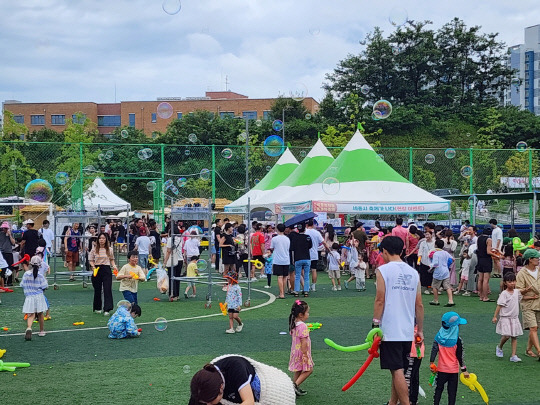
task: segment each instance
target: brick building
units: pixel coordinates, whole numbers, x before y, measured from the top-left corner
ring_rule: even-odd
[[[168,124],[175,119],[179,119],[198,110],[206,110],[217,116],[240,116],[252,119],[268,119],[268,114],[276,98],[251,99],[246,96],[230,91],[221,91],[217,92],[206,92],[205,97],[179,98],[181,97],[159,98],[155,101],[126,101],[118,103],[100,104],[89,102],[35,103],[24,103],[13,100],[8,100],[3,103],[3,110],[7,110],[13,113],[15,121],[26,125],[30,132],[37,131],[45,126],[61,133],[65,128],[67,118],[75,119],[75,113],[80,112],[97,124],[99,133],[104,135],[111,134],[116,127],[130,126],[144,131],[149,137],[154,132],[165,132]],[[172,108],[172,117],[165,119],[161,118],[156,111],[160,103],[168,103]],[[306,109],[313,114],[318,111],[318,103],[310,97],[303,100]]]

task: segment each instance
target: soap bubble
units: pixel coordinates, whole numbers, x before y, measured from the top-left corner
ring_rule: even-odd
[[[101,153],[98,155],[98,159],[101,161],[105,159],[105,154]]]
[[[379,154],[377,155],[380,159],[380,160],[384,161],[385,159],[383,154]]]
[[[112,158],[114,154],[112,150],[107,150],[105,154],[105,158],[107,159],[111,159]]]
[[[125,184],[121,184],[120,188],[121,188],[122,191],[126,191],[128,188],[129,187]]]
[[[335,195],[339,192],[340,188],[340,181],[333,177],[328,177],[323,181],[322,186],[323,192],[329,195]]]
[[[463,166],[460,171],[462,176],[465,177],[469,177],[472,175],[473,171],[472,167],[467,165],[468,166]]]
[[[449,148],[445,150],[445,157],[449,159],[453,159],[456,155],[456,150],[452,148]]]
[[[265,139],[263,146],[264,148],[264,152],[269,156],[275,157],[279,156],[283,153],[285,149],[283,139],[279,136],[275,135],[271,135]]]
[[[124,129],[124,130],[121,131],[121,137],[123,138],[127,138],[129,135],[128,131]]]
[[[511,80],[511,84],[517,87],[519,87],[521,83],[521,80],[518,78],[512,78]]]
[[[155,328],[156,330],[161,332],[166,330],[167,328],[167,321],[166,319],[162,317],[158,317],[155,321]]]
[[[64,185],[68,183],[69,179],[69,175],[65,172],[58,172],[55,176],[55,180],[57,184],[62,185]]]
[[[246,141],[247,137],[247,135],[245,131],[241,133],[238,136],[238,140],[242,142]]]
[[[228,159],[232,158],[233,154],[232,150],[230,148],[226,148],[221,151],[222,158]]]
[[[206,181],[210,179],[210,170],[205,168],[200,171],[200,177],[201,179]]]
[[[258,119],[255,121],[255,125],[258,127],[262,126],[262,120]]]
[[[170,15],[174,15],[181,11],[181,1],[179,0],[164,0],[162,4],[162,8],[166,13]]]
[[[188,149],[186,149],[184,153],[186,155],[184,156],[189,156],[190,154],[190,150]]]
[[[86,166],[83,170],[89,172],[95,172],[96,170],[94,166],[92,165],[88,165],[90,166]]]
[[[173,180],[169,179],[166,181],[165,181],[164,185],[164,189],[167,190],[173,186],[174,184]]]
[[[309,29],[309,33],[314,36],[316,36],[320,34],[320,29],[318,27],[314,27]]]
[[[273,212],[271,211],[266,211],[264,215],[265,220],[268,221],[272,220],[274,216]]]
[[[308,96],[308,90],[306,86],[302,83],[297,83],[294,89],[290,91],[290,96],[293,100],[297,101],[301,101]]]
[[[427,154],[425,157],[425,162],[428,164],[432,164],[434,163],[436,159],[434,155],[432,154]]]
[[[177,195],[175,196],[179,195],[179,191],[177,187],[173,185],[170,188],[171,192],[175,195]]]
[[[254,182],[255,186],[256,185],[260,182],[260,179],[255,179]]]
[[[300,153],[300,155],[303,159],[304,158],[307,156],[307,152],[304,150],[303,149]]]
[[[206,270],[208,266],[207,261],[203,259],[198,259],[196,263],[198,271],[204,271]]]
[[[388,16],[389,21],[393,26],[398,27],[403,25],[407,22],[408,18],[408,11],[401,7],[395,7],[390,11],[389,18]]]
[[[191,372],[191,369],[189,365],[184,365],[183,367],[183,371],[186,375],[187,374]]]
[[[188,136],[188,138],[189,142],[193,143],[197,142],[197,135],[194,133],[190,133]]]
[[[158,105],[157,109],[157,113],[159,117],[163,119],[167,119],[171,117],[173,113],[173,108],[170,104],[166,102],[163,102]]]
[[[386,100],[383,99],[378,101],[373,105],[373,111],[379,120],[380,119],[385,119],[389,117],[391,115],[392,111],[392,106],[390,102]]]
[[[365,85],[362,85],[360,89],[362,94],[366,95],[370,92],[370,88],[367,84],[363,84]]]
[[[478,202],[478,198],[474,195],[473,195],[468,198],[468,205],[473,207],[476,206],[477,202]]]
[[[467,134],[466,132],[466,137],[470,137],[471,135],[472,134],[468,132]]]
[[[36,179],[29,182],[25,187],[24,191],[24,195],[25,199],[28,199],[43,203],[50,202],[53,196],[53,190],[52,186],[48,181],[41,179]]]
[[[273,130],[276,131],[281,131],[283,128],[283,123],[280,119],[273,121],[272,126]]]
[[[152,149],[148,148],[144,148],[138,151],[138,157],[142,160],[146,160],[152,157],[153,153]]]
[[[306,114],[305,115],[305,119],[310,120],[312,117],[313,116],[309,113],[308,113]]]
[[[375,112],[372,112],[371,117],[374,121],[377,121],[381,119]]]
[[[149,181],[146,185],[147,190],[151,192],[153,192],[157,187],[157,183],[154,181]]]
[[[516,144],[516,148],[519,152],[523,152],[526,151],[528,146],[526,142],[525,141],[521,141]]]
[[[266,171],[270,171],[271,170],[271,166],[267,165],[269,166],[266,166]]]
[[[177,185],[180,187],[185,187],[187,183],[187,179],[184,177],[180,177],[177,181]]]
[[[148,205],[151,207],[153,207],[153,201],[152,200],[148,200]]]

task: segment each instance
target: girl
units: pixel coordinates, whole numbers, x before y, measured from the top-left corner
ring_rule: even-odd
[[[236,272],[236,252],[234,240],[232,234],[233,230],[233,226],[231,223],[227,223],[224,227],[224,232],[220,241],[221,254],[221,258],[224,265],[224,273]]]
[[[45,277],[50,274],[50,268],[46,261],[43,258],[43,253],[39,252],[37,252],[35,256],[31,259],[30,264],[32,265],[34,264],[39,266],[38,271],[43,277]],[[47,310],[45,316],[44,315],[44,320],[51,320],[52,318],[50,315],[50,305],[48,300],[45,295],[45,300],[47,304]]]
[[[311,354],[311,341],[309,335],[309,329],[305,323],[309,317],[309,305],[304,301],[296,300],[291,309],[291,313],[289,317],[289,328],[292,340],[289,368],[294,373],[293,377],[294,389],[297,396],[307,395],[307,391],[302,390],[299,386],[304,381],[312,374],[314,365]]]
[[[515,273],[516,266],[513,247],[511,244],[508,244],[504,246],[504,256],[502,261],[503,271],[503,276],[504,278],[504,274],[509,273],[507,272]]]
[[[266,275],[267,279],[267,285],[264,286],[264,288],[269,289],[271,288],[271,283],[273,267],[273,254],[271,254],[266,258],[266,262],[264,265],[264,271]]]
[[[24,273],[21,284],[25,295],[25,300],[22,312],[27,315],[27,328],[25,334],[25,340],[30,341],[32,338],[32,325],[35,318],[35,314],[37,314],[40,328],[39,336],[41,337],[45,336],[44,325],[44,319],[43,312],[47,310],[47,305],[43,291],[48,288],[48,284],[44,276],[39,273],[39,265],[34,262],[29,270]]]
[[[109,245],[109,239],[106,233],[100,233],[97,242],[89,253],[89,260],[91,268],[93,272],[91,279],[94,290],[93,311],[101,314],[103,310],[104,316],[108,316],[113,307],[112,282],[112,272],[111,268],[118,270],[115,263],[113,249]],[[98,268],[97,272],[93,269]],[[103,292],[103,302],[102,299],[102,290]]]
[[[456,290],[454,290],[454,295],[459,295],[461,291],[465,292],[468,281],[470,271],[471,259],[468,254],[468,250],[465,250],[462,255],[461,268],[460,282]]]
[[[345,288],[348,289],[348,283],[354,279],[356,279],[356,290],[360,292],[366,290],[365,286],[365,282],[367,265],[367,253],[358,253],[357,249],[358,245],[358,241],[354,240],[353,245],[351,248],[351,260],[349,264],[351,271],[351,277],[345,281]]]
[[[457,248],[457,243],[454,239],[452,230],[447,229],[444,236],[445,236],[443,249],[449,253],[452,258],[454,257],[454,253]],[[450,274],[450,284],[455,287],[458,283],[457,279],[455,266],[457,265],[455,259],[449,268]]]
[[[522,290],[515,290],[516,280],[515,272],[506,272],[503,277],[503,283],[505,290],[501,292],[497,301],[497,305],[492,322],[497,324],[495,332],[501,335],[501,340],[499,344],[496,348],[496,356],[502,359],[503,355],[502,347],[508,339],[512,338],[512,354],[510,358],[510,362],[519,362],[522,360],[516,355],[517,345],[517,336],[523,335],[523,331],[519,319],[519,303],[523,299],[522,294],[529,290],[530,286]],[[499,319],[497,323],[497,315],[499,315]]]
[[[225,303],[227,304],[229,319],[229,324],[230,328],[225,332],[229,334],[233,334],[236,332],[241,332],[244,326],[239,316],[242,304],[242,293],[239,285],[238,284],[238,274],[234,271],[229,273],[225,276],[228,280],[228,285],[227,290],[226,299]],[[234,330],[234,323],[235,319],[238,325]]]

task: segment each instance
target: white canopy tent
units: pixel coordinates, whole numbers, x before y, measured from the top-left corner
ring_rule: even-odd
[[[100,210],[109,212],[118,211],[129,211],[131,207],[130,203],[121,198],[111,191],[100,178],[96,178],[91,186],[84,193],[83,201],[85,210]]]

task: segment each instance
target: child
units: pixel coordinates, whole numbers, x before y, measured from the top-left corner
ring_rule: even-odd
[[[452,295],[452,287],[450,283],[450,276],[449,267],[452,263],[453,259],[448,252],[442,250],[444,245],[444,241],[438,238],[435,242],[435,250],[432,257],[432,263],[430,271],[433,271],[433,280],[431,284],[434,298],[429,304],[438,306],[439,305],[438,299],[439,289],[442,285],[443,289],[447,291],[448,297],[448,302],[444,307],[451,307],[455,306]]]
[[[196,236],[198,231],[192,230],[190,234],[190,235],[194,235],[192,236],[187,238],[187,239],[184,244],[184,249],[186,253],[187,260],[190,261],[193,256],[199,256],[200,252],[199,250],[200,242],[200,238]]]
[[[270,289],[271,287],[271,282],[273,271],[273,253],[266,257],[265,256],[266,261],[264,265],[264,271],[266,275],[267,279],[267,285],[264,286],[265,289]]]
[[[517,345],[517,336],[523,335],[522,327],[519,318],[519,306],[521,299],[528,299],[521,296],[531,288],[530,287],[520,290],[515,290],[516,280],[516,275],[512,272],[506,272],[503,277],[505,290],[501,292],[497,301],[497,305],[492,322],[497,324],[496,329],[496,333],[501,335],[501,340],[499,344],[496,348],[496,356],[502,359],[503,355],[502,347],[510,337],[512,341],[512,354],[510,358],[510,362],[519,362],[522,360],[516,355]],[[497,323],[497,315],[499,315],[499,319]]]
[[[516,262],[515,260],[513,246],[510,244],[505,245],[503,250],[504,256],[501,261],[501,265],[503,269],[503,278],[505,274],[510,272],[515,274]],[[503,279],[500,284],[500,291],[503,292],[505,288]]]
[[[244,326],[239,316],[242,304],[242,293],[239,285],[238,284],[238,274],[235,272],[230,272],[225,276],[228,280],[228,287],[227,292],[226,299],[225,303],[227,304],[229,319],[229,324],[230,328],[225,332],[229,334],[233,334],[236,332],[241,332]],[[238,325],[234,330],[234,323],[235,319]]]
[[[330,279],[332,283],[332,291],[341,290],[340,277],[340,262],[339,264],[340,256],[337,251],[339,248],[339,244],[334,242],[332,245],[332,248],[328,254],[328,274]],[[336,289],[336,278],[338,285]]]
[[[25,295],[25,301],[23,307],[23,311],[27,316],[27,328],[25,334],[25,340],[30,341],[32,338],[32,326],[36,313],[39,321],[40,331],[38,335],[41,337],[45,336],[43,312],[47,310],[47,303],[43,291],[49,287],[47,281],[43,275],[39,273],[39,264],[32,264],[29,270],[24,273],[21,284]]]
[[[405,377],[409,390],[409,400],[411,405],[417,405],[420,385],[419,384],[419,375],[421,363],[424,356],[425,348],[424,342],[422,342],[420,346],[417,346],[415,342],[412,342],[411,350],[407,357],[408,361],[407,367],[405,371]],[[415,336],[417,332],[417,327],[415,324]]]
[[[439,405],[442,393],[444,389],[444,385],[448,383],[447,391],[448,393],[448,405],[454,405],[456,401],[456,397],[458,385],[458,376],[460,368],[466,379],[470,377],[464,362],[464,356],[463,343],[459,335],[459,325],[463,325],[467,324],[467,320],[461,317],[455,312],[447,312],[442,317],[442,326],[437,334],[433,343],[430,359],[430,367],[434,367],[435,359],[439,353],[439,360],[436,368],[437,372],[436,385],[434,396],[434,405]]]
[[[191,256],[190,258],[190,262],[187,267],[187,277],[198,277],[199,275],[197,266],[197,262],[199,258],[199,256]],[[191,298],[195,298],[196,296],[196,286],[194,281],[189,281],[185,291],[184,295],[186,299]],[[192,287],[193,291],[192,295],[188,296],[188,292]]]
[[[123,292],[124,299],[131,303],[138,303],[137,299],[138,283],[139,280],[144,281],[146,276],[142,268],[138,264],[139,259],[137,251],[130,251],[127,256],[129,262],[121,268],[116,275],[116,279],[121,281],[119,291]]]
[[[43,253],[39,252],[31,259],[30,263],[31,265],[35,264],[39,266],[38,271],[43,277],[46,277],[49,273],[50,275],[50,268],[46,261],[43,258]],[[52,319],[50,315],[50,305],[48,300],[46,296],[45,295],[45,300],[47,304],[47,309],[46,313],[44,317],[44,320],[50,320]]]
[[[523,267],[523,259],[521,255],[516,257],[516,275]]]
[[[454,293],[454,295],[459,295],[461,291],[467,292],[466,291],[466,286],[468,282],[469,274],[470,269],[471,259],[468,253],[468,250],[465,250],[462,254],[463,260],[462,258],[461,267],[460,282],[457,288]]]
[[[141,316],[141,308],[137,305],[124,300],[118,303],[118,309],[110,318],[107,325],[110,332],[108,337],[112,339],[119,339],[129,337],[138,337],[140,333],[134,321],[134,318]]]
[[[289,365],[289,370],[294,372],[293,379],[294,389],[297,396],[302,396],[308,393],[299,387],[301,383],[307,379],[312,374],[314,365],[311,354],[311,341],[309,335],[309,330],[305,322],[309,319],[309,305],[304,301],[296,300],[292,306],[289,318],[289,329],[292,339],[291,351]]]
[[[365,282],[367,266],[368,255],[365,253],[358,254],[357,248],[358,244],[358,240],[354,240],[353,245],[351,249],[351,261],[349,265],[351,270],[351,276],[345,283],[345,288],[348,289],[348,284],[352,279],[356,279],[356,290],[360,292],[366,290],[365,286]]]

